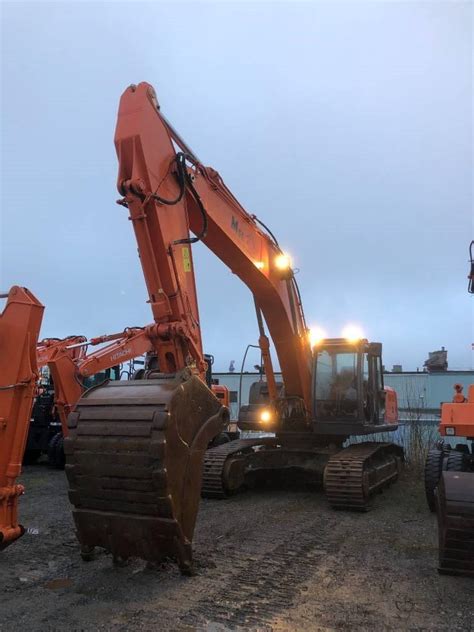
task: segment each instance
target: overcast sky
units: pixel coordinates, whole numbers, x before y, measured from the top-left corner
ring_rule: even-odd
[[[383,341],[386,367],[398,362],[407,370],[422,366],[428,352],[446,345],[451,369],[472,366],[473,302],[467,293],[468,243],[474,237],[472,191],[472,4],[468,2],[353,2],[345,3],[81,3],[3,2],[2,7],[2,202],[0,290],[15,284],[28,286],[46,306],[42,335],[49,336],[76,334],[96,335],[152,321],[132,229],[124,209],[116,204],[116,160],[113,139],[119,97],[128,84],[146,80],[155,86],[163,112],[204,163],[216,168],[246,209],[264,219],[294,259],[308,323],[321,325],[330,336],[338,336],[346,322],[360,323],[369,339]],[[251,294],[201,243],[194,249],[205,350],[216,355],[216,369],[227,369],[232,358],[239,367],[245,346],[258,338]]]

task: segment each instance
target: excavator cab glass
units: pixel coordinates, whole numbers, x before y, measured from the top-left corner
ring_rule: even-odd
[[[353,352],[335,352],[329,349],[318,350],[317,359],[317,372],[315,393],[318,404],[319,414],[326,417],[352,417],[357,414],[358,388],[358,354]]]
[[[360,435],[379,429],[380,424],[384,422],[384,394],[381,358],[381,345],[377,343],[369,343],[364,339],[353,342],[342,339],[327,339],[322,341],[315,350],[313,375],[314,375],[314,414],[316,430],[329,434],[354,434],[360,430]]]
[[[89,377],[83,378],[82,382],[85,389],[88,389],[102,384],[108,380],[114,380],[112,381],[120,380],[120,365],[117,365],[97,373]]]

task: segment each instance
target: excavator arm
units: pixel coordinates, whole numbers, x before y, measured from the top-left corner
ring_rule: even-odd
[[[36,351],[37,357],[37,365],[39,369],[47,365],[57,353],[67,348],[71,357],[75,359],[80,357],[82,355],[83,347],[81,344],[87,340],[84,336],[69,336],[63,339],[57,338],[47,338],[38,342]]]
[[[39,370],[48,365],[52,374],[57,362],[63,359],[68,358],[72,366],[74,362],[83,357],[85,350],[84,344],[87,339],[83,336],[69,336],[63,339],[57,338],[49,338],[39,341],[37,347],[37,365]],[[69,411],[62,403],[64,400],[58,396],[60,381],[56,372],[56,379],[58,379],[58,387],[53,376],[55,392],[54,404],[57,410],[61,423],[63,435],[67,435],[67,415]],[[79,398],[81,392],[76,391],[77,398]]]
[[[44,308],[27,288],[13,286],[8,293],[0,296],[7,299],[7,303],[0,315],[0,551],[24,534],[24,529],[18,522],[18,498],[24,491],[24,487],[16,483],[16,479],[20,474],[38,373],[36,355],[36,347]]]

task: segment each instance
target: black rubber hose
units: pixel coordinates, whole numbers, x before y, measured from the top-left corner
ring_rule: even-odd
[[[172,206],[180,202],[184,195],[187,187],[188,187],[201,213],[203,221],[203,225],[200,233],[196,237],[177,240],[172,243],[177,244],[191,244],[201,240],[206,237],[208,224],[207,214],[201,199],[193,184],[191,176],[188,173],[186,167],[186,160],[194,162],[193,157],[183,152],[178,152],[175,158],[177,169],[178,182],[180,189],[176,198],[171,200],[162,197],[155,193],[151,197],[158,202],[167,205]]]
[[[203,222],[201,231],[198,235],[192,238],[186,238],[172,242],[175,244],[192,244],[197,242],[205,238],[207,234],[208,225],[208,221],[207,214],[201,199],[198,193],[194,187],[191,177],[186,172],[186,182],[197,205],[201,213]]]
[[[262,221],[255,215],[253,215],[253,217],[257,223],[261,225],[270,236],[272,239],[274,243],[280,251],[281,252],[282,252],[278,242],[275,236],[266,224]]]
[[[178,183],[180,188],[178,195],[175,199],[169,200],[160,196],[156,193],[152,194],[153,199],[163,204],[171,206],[177,204],[182,198],[184,194],[185,190],[186,178],[185,180],[186,168],[185,162],[186,160],[186,155],[180,151],[175,157],[175,159],[177,166]]]

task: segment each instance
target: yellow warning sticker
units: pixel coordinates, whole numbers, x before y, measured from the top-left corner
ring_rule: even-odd
[[[183,268],[185,272],[189,272],[191,271],[191,267],[190,252],[188,247],[184,246],[182,249],[183,261]]]

